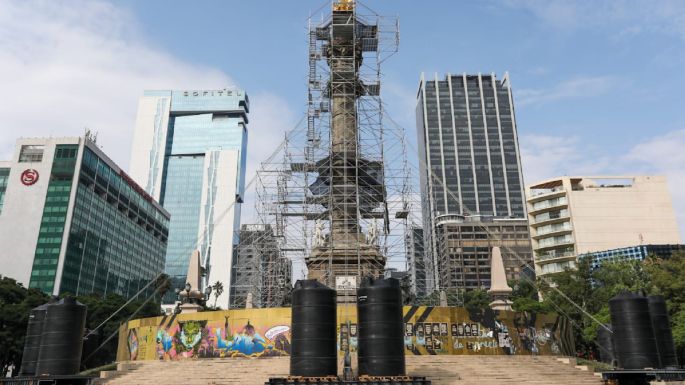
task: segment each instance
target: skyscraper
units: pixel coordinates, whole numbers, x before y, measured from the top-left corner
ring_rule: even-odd
[[[508,278],[514,279],[531,266],[532,257],[526,219],[520,157],[512,97],[508,74],[498,81],[494,74],[486,75],[449,74],[441,81],[436,73],[434,80],[426,80],[422,73],[419,87],[417,109],[417,130],[419,147],[422,206],[427,250],[434,266],[433,278],[436,288],[466,289],[490,286],[489,254],[492,247],[501,246]]]
[[[424,232],[422,227],[413,225],[408,229],[405,241],[406,241],[407,261],[410,284],[412,293],[419,297],[427,295],[426,278],[425,250],[424,239]]]
[[[220,90],[146,91],[140,99],[131,157],[131,174],[171,215],[165,270],[173,279],[173,284],[178,287],[185,283],[189,258],[193,250],[200,250],[205,283],[211,285],[218,281],[222,282],[225,292],[218,298],[217,307],[228,308],[233,252],[240,221],[240,205],[244,191],[249,101],[243,90]]]
[[[134,296],[163,271],[170,215],[111,160],[87,136],[66,138],[26,138],[18,140],[12,161],[0,163],[0,244],[12,247],[0,253],[1,274],[32,288],[37,288],[49,294],[71,293],[76,295],[99,294],[118,294],[128,298]],[[151,285],[143,293],[151,293],[155,287]]]

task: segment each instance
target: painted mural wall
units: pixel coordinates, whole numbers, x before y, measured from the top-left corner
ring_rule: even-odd
[[[196,358],[226,358],[286,356],[290,354],[290,340],[291,308],[270,308],[266,309],[241,309],[157,317],[134,320],[120,326],[117,360],[174,360]],[[514,354],[571,355],[573,343],[571,330],[564,318],[553,314],[533,315],[526,313],[485,311],[469,314],[464,308],[446,307],[404,306],[405,355],[447,354],[473,354],[510,355]],[[356,306],[339,306],[338,311],[338,348],[341,353],[347,349],[356,352],[358,331]]]

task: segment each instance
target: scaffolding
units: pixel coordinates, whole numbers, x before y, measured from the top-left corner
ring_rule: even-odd
[[[254,307],[259,308],[282,306],[289,304],[289,296],[291,284],[292,268],[290,261],[283,257],[271,226],[262,224],[246,224],[241,226],[240,233],[240,240],[236,248],[232,273],[232,281],[230,297],[230,308],[237,308]]]
[[[399,26],[396,18],[384,18],[361,4],[348,1],[335,1],[330,14],[322,15],[318,24],[309,19],[309,67],[306,123],[287,133],[278,153],[260,164],[255,187],[255,209],[259,223],[271,226],[281,254],[294,263],[294,277],[316,279],[337,290],[345,303],[351,299],[363,276],[382,276],[386,266],[406,269],[406,238],[409,225],[412,199],[411,170],[407,162],[405,133],[401,127],[384,124],[381,97],[381,63],[398,51]]]

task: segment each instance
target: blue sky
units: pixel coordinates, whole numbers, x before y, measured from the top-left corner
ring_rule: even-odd
[[[556,0],[448,1],[370,0],[364,3],[380,14],[399,17],[401,32],[399,52],[384,64],[383,96],[394,119],[407,128],[408,138],[415,140],[413,108],[419,74],[477,72],[502,74],[508,70],[512,80],[526,184],[557,175],[658,173],[668,176],[681,229],[685,228],[685,118],[681,112],[685,82],[685,1],[568,1]],[[0,158],[10,157],[15,136],[65,136],[82,134],[84,126],[99,130],[102,146],[119,163],[127,167],[137,99],[146,88],[220,88],[234,84],[246,89],[252,99],[250,169],[278,143],[279,134],[291,127],[304,111],[306,98],[307,44],[307,15],[328,3],[319,0],[275,1],[172,1],[168,0],[24,1],[7,0],[0,3],[0,126]]]

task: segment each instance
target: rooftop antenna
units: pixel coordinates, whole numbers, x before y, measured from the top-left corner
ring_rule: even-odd
[[[96,131],[92,131],[90,128],[86,127],[84,129],[85,134],[85,138],[95,144],[97,144],[97,140],[98,132]]]

